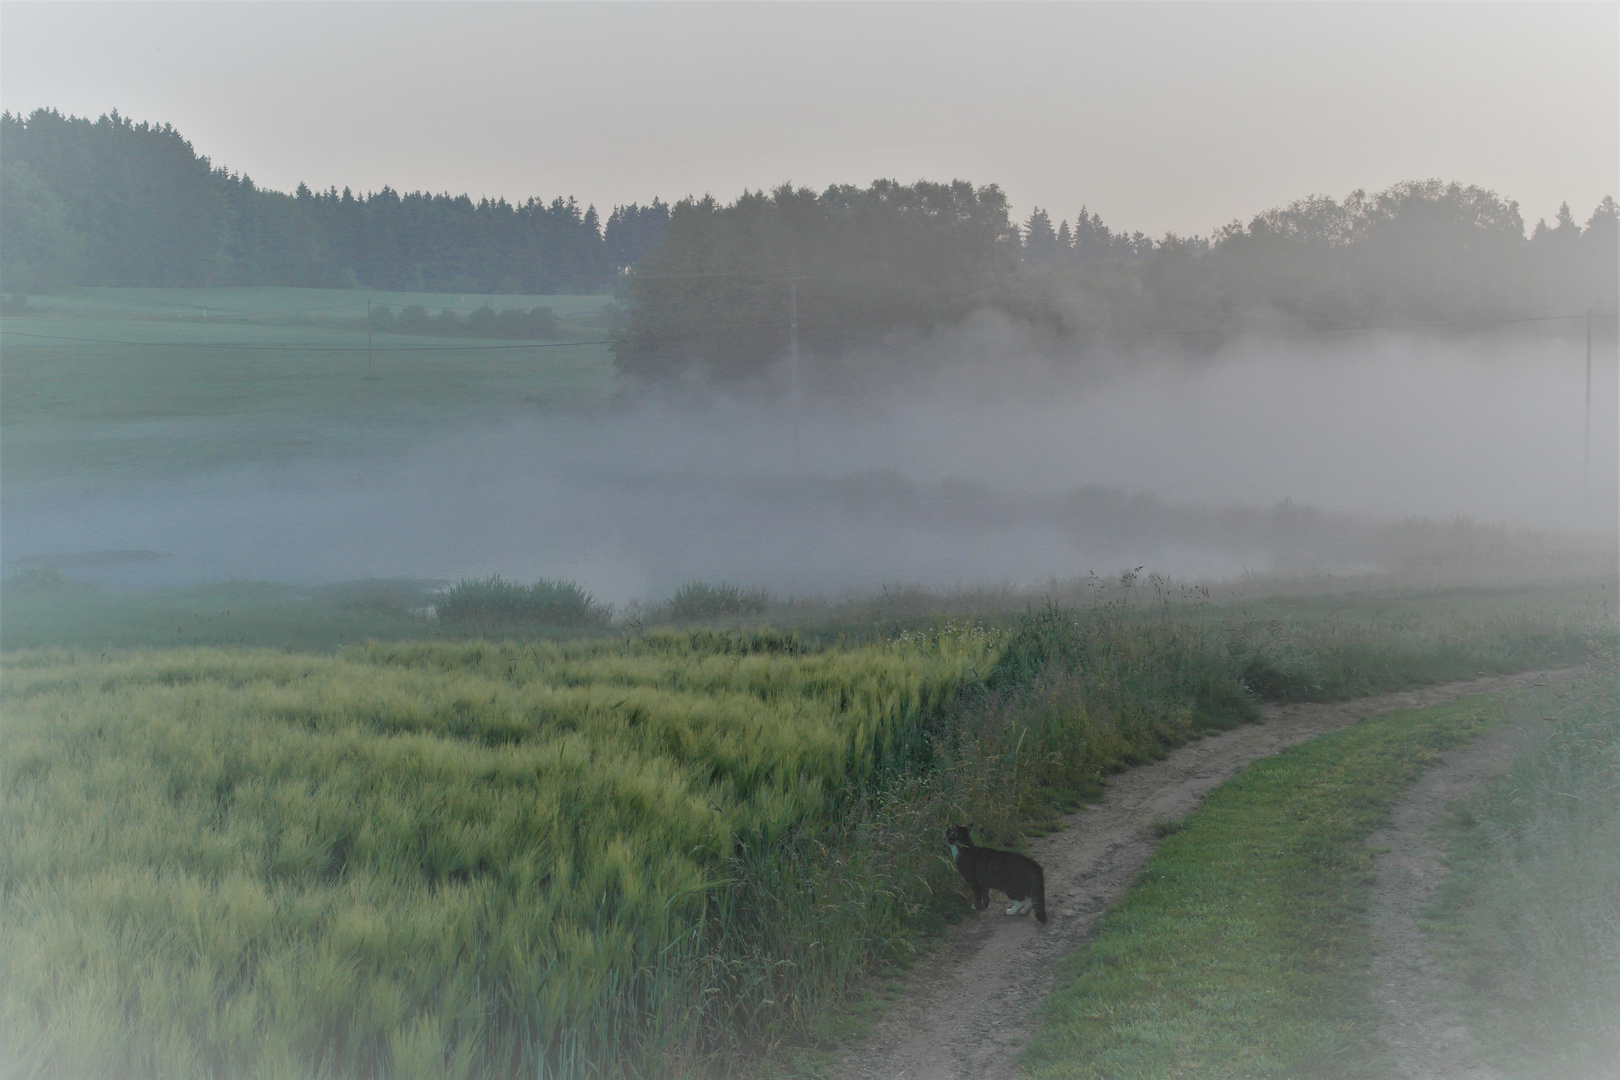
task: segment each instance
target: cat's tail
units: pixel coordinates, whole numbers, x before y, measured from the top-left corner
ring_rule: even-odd
[[[1044,889],[1044,873],[1038,865],[1035,881],[1034,898],[1035,903],[1034,915],[1039,924],[1046,924],[1047,918]]]

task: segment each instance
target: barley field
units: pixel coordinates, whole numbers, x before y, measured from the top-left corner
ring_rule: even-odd
[[[900,642],[807,652],[779,633],[669,633],[570,645],[417,644],[364,646],[324,657],[263,650],[178,649],[98,659],[59,650],[13,656],[6,666],[0,743],[0,1073],[78,1077],[597,1075],[621,1071],[663,1075],[706,1054],[706,1032],[735,1022],[724,1010],[773,1008],[748,979],[748,913],[729,877],[739,856],[838,816],[847,794],[912,750],[921,724],[997,658],[998,636],[964,629]],[[791,962],[843,966],[865,943],[830,941]]]

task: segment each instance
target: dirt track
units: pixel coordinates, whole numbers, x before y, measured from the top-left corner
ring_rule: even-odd
[[[1034,1009],[1052,987],[1056,961],[1081,942],[1100,913],[1124,894],[1155,847],[1152,822],[1184,816],[1212,789],[1249,763],[1300,742],[1382,712],[1440,704],[1466,696],[1538,683],[1554,672],[1530,672],[1511,676],[1489,677],[1337,703],[1266,707],[1264,722],[1188,743],[1160,761],[1129,770],[1110,780],[1104,800],[1066,817],[1066,828],[1034,843],[1032,852],[1045,868],[1050,923],[1042,928],[1032,918],[1004,917],[997,905],[954,928],[908,975],[906,989],[877,1025],[871,1037],[845,1051],[835,1074],[842,1080],[1001,1080],[1015,1076],[1014,1060],[1034,1030]],[[1487,1076],[1482,1073],[1432,1071],[1438,1063],[1415,1064],[1414,1076]]]
[[[1431,901],[1446,872],[1430,836],[1451,803],[1483,781],[1508,768],[1521,741],[1522,726],[1503,725],[1465,747],[1445,754],[1441,762],[1428,770],[1394,809],[1389,826],[1370,836],[1368,846],[1388,849],[1377,857],[1377,879],[1368,913],[1371,929],[1380,951],[1374,962],[1375,998],[1384,1008],[1381,1034],[1393,1053],[1399,1070],[1396,1080],[1501,1080],[1501,1073],[1480,1061],[1468,1030],[1445,1003],[1447,984],[1419,924],[1421,910]]]

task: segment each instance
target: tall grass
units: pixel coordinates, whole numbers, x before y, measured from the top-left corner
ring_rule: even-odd
[[[1443,889],[1431,923],[1458,977],[1473,1033],[1510,1076],[1596,1078],[1613,1076],[1620,1059],[1620,695],[1611,656],[1565,694],[1543,693],[1519,704],[1519,715],[1533,726],[1508,772],[1456,809],[1449,830],[1451,875]]]
[[[971,818],[993,842],[1013,843],[1117,769],[1254,713],[1256,672],[1282,672],[1265,693],[1331,694],[1348,683],[1321,678],[1329,654],[1348,671],[1376,636],[1310,622],[1258,626],[1211,619],[1196,595],[1183,604],[1117,602],[1028,613],[1009,632],[955,621],[866,645],[839,645],[774,630],[669,632],[575,641],[380,642],[322,657],[261,650],[188,649],[89,656],[59,649],[9,657],[0,708],[0,1072],[29,1076],[658,1076],[738,1073],[772,1049],[825,1039],[856,982],[877,963],[906,960],[945,914],[966,909],[938,838],[946,820]],[[1505,644],[1526,626],[1493,622],[1444,641],[1451,659],[1561,657],[1591,633],[1574,623],[1522,649]],[[1368,678],[1420,678],[1417,661]],[[1414,631],[1406,648],[1435,646]]]
[[[826,999],[757,999],[758,980],[787,963],[748,934],[758,908],[734,875],[758,853],[790,849],[899,753],[912,730],[993,657],[995,641],[956,634],[935,641],[806,654],[778,635],[656,635],[615,646],[374,646],[331,657],[184,649],[98,660],[58,652],[17,659],[8,666],[0,751],[0,1040],[9,1074],[69,1076],[666,1074],[673,1063],[702,1061],[754,1034],[795,1031]],[[861,942],[828,953],[845,979],[864,959]]]

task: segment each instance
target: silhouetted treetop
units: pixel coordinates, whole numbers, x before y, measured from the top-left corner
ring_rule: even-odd
[[[1018,239],[1000,188],[963,182],[906,184],[879,179],[866,188],[840,184],[820,193],[784,185],[772,191],[746,192],[725,206],[709,195],[675,203],[661,245],[646,254],[624,281],[630,321],[614,347],[619,366],[628,373],[656,377],[698,372],[721,379],[746,376],[783,354],[791,282],[799,297],[800,339],[806,349],[831,353],[895,330],[926,331],[994,300],[1000,280],[1015,272]]]
[[[171,127],[135,123],[114,112],[93,121],[41,108],[26,117],[5,113],[0,119],[0,157],[8,171],[7,200],[18,208],[4,222],[8,243],[36,254],[6,259],[2,274],[7,287],[24,289],[62,284],[147,285],[263,284],[317,286],[361,285],[406,290],[535,293],[608,290],[619,270],[657,242],[657,225],[664,206],[618,208],[610,221],[624,224],[610,253],[594,207],[581,207],[573,198],[518,202],[384,189],[364,195],[334,188],[318,193],[302,183],[291,195],[259,188],[245,175],[215,168]],[[70,251],[71,257],[46,266],[38,251],[55,247]]]
[[[1113,230],[1089,207],[1058,223],[1041,207],[1017,225],[998,186],[881,179],[870,184],[746,191],[730,204],[708,196],[616,206],[605,220],[571,197],[515,202],[444,193],[260,188],[247,176],[216,167],[170,126],[134,122],[114,112],[93,121],[42,108],[29,115],[0,114],[0,285],[12,292],[81,285],[292,285],[517,294],[617,289],[625,308],[613,351],[621,372],[640,378],[746,379],[766,372],[787,354],[790,289],[797,294],[800,343],[807,356],[859,358],[989,309],[1037,330],[1066,356],[1180,340],[1184,349],[1219,346],[1227,334],[1492,320],[1615,310],[1620,288],[1620,214],[1607,196],[1582,224],[1567,204],[1529,233],[1516,203],[1478,185],[1417,179],[1341,199],[1315,194],[1217,229],[1208,239]],[[542,309],[501,322],[492,310],[466,323],[410,307],[374,315],[401,330],[517,336],[550,333]]]

